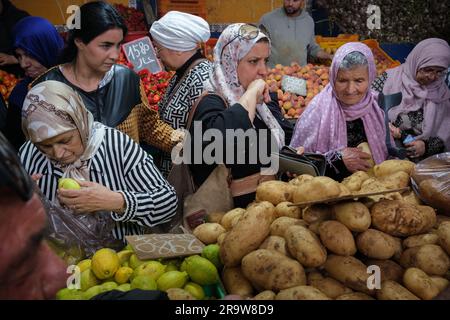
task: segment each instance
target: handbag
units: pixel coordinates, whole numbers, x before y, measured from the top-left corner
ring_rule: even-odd
[[[321,154],[313,153],[305,153],[301,155],[297,154],[297,150],[289,146],[285,146],[278,152],[271,153],[275,156],[279,158],[279,172],[281,173],[288,172],[299,175],[303,174],[307,174],[313,176],[324,176],[326,168],[326,163],[325,156]]]

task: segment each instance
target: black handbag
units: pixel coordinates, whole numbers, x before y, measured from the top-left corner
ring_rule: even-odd
[[[305,153],[301,155],[297,154],[297,150],[289,146],[285,146],[278,152],[272,154],[279,158],[279,173],[289,172],[292,174],[300,175],[303,174],[308,174],[312,176],[322,176],[325,174],[326,164],[325,156],[321,154],[311,153]]]

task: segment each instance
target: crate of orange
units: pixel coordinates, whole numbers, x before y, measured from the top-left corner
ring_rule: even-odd
[[[388,69],[393,68],[400,65],[400,63],[398,60],[394,60],[380,47],[378,42],[376,40],[372,39],[366,39],[368,40],[364,40],[361,42],[365,44],[369,47],[370,47],[374,56],[375,62],[376,64],[377,74],[380,75]]]
[[[7,73],[6,71],[0,70],[0,92],[5,100],[7,100],[12,91],[17,83],[18,83],[18,79],[12,74]]]
[[[359,35],[357,34],[341,34],[336,37],[323,37],[319,35],[315,37],[316,41],[320,47],[330,54],[334,54],[340,46],[341,46],[346,43],[351,42],[355,42],[359,41]]]

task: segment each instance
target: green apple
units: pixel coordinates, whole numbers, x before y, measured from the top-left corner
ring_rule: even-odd
[[[77,190],[81,188],[81,187],[78,183],[78,182],[71,178],[62,178],[58,180],[58,188],[67,189]]]

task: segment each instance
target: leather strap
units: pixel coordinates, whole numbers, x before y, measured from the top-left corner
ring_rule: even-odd
[[[235,197],[255,192],[259,184],[266,181],[276,180],[276,175],[261,175],[261,173],[257,173],[252,175],[239,179],[232,180],[230,184],[230,189],[233,197]]]

